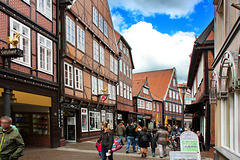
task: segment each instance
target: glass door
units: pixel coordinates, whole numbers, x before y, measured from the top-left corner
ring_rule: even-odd
[[[69,141],[76,142],[76,115],[75,111],[68,111],[67,122],[67,140]]]

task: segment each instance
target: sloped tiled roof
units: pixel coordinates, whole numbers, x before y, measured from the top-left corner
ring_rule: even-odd
[[[140,90],[144,84],[146,80],[146,78],[141,78],[137,79],[133,79],[133,97],[139,96],[138,95],[140,91]]]
[[[156,100],[158,100],[162,101],[167,91],[169,83],[171,79],[174,69],[172,68],[173,69],[160,70],[147,72],[137,73],[133,74],[133,84],[135,83],[134,80],[148,78],[149,88],[150,86],[150,91],[152,95],[152,97]],[[134,85],[133,86],[134,88]]]

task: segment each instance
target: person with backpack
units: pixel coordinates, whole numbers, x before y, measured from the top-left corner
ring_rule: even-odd
[[[167,142],[168,144],[167,138],[169,135],[168,131],[165,130],[163,125],[160,125],[160,128],[157,132],[155,136],[155,137],[157,140],[157,144],[159,145],[160,157],[161,158],[165,157],[167,156],[166,152],[166,148]]]
[[[151,137],[150,133],[147,132],[147,128],[145,126],[144,128],[143,126],[142,131],[141,130],[138,134],[138,143],[140,148],[141,146],[141,150],[142,156],[140,156],[146,158],[147,156],[148,147],[150,147],[149,143],[151,139]]]
[[[133,152],[136,152],[135,145],[135,140],[136,134],[134,126],[134,123],[130,123],[132,124],[128,126],[126,130],[127,140],[127,144],[126,151],[127,155],[129,153],[129,149],[131,142],[133,146]]]
[[[125,134],[126,130],[125,125],[124,127],[123,122],[122,122],[118,124],[116,128],[116,135],[119,136],[119,141],[123,146],[124,144],[122,139]]]
[[[137,146],[137,153],[140,154],[140,148],[138,142],[138,137],[137,135],[135,139],[135,143]],[[135,130],[136,134],[138,135],[138,134],[142,129],[142,127],[138,124],[136,129]]]
[[[104,133],[103,131],[100,137],[97,141],[97,143],[103,142],[102,143],[102,152],[101,157],[102,155],[102,160],[106,160],[108,156],[108,160],[113,160],[113,155],[112,148],[114,140],[114,136],[112,132],[110,131],[108,127],[108,123],[106,122],[105,121],[102,125],[103,130],[104,128]]]

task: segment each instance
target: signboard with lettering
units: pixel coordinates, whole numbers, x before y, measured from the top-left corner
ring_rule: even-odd
[[[153,122],[149,122],[151,123],[148,123],[148,128],[149,130],[153,130],[154,129],[154,125]]]
[[[1,49],[0,50],[0,56],[6,58],[12,58],[23,57],[23,50],[16,48],[3,49],[5,48]]]
[[[181,151],[186,152],[198,152],[198,153],[200,152],[199,147],[199,140],[197,134],[191,131],[186,131],[182,133],[180,137],[180,143]]]
[[[186,152],[174,151],[170,151],[170,160],[201,160],[201,157],[199,153],[197,152]]]

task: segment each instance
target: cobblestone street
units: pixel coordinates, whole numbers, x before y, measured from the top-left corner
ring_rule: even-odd
[[[48,148],[34,148],[28,147],[24,152],[24,156],[19,160],[77,160],[82,159],[82,160],[86,159],[93,160],[99,160],[98,154],[96,149],[95,148],[95,141],[87,141],[85,142],[73,144],[68,144],[67,146],[58,148],[52,148],[54,149]],[[126,146],[125,144],[124,147],[120,150],[114,153],[114,160],[122,160],[129,159],[133,160],[138,159],[140,158],[140,154],[134,153],[132,151],[132,147],[129,154],[125,154]],[[148,150],[148,159],[159,159],[159,152],[157,147],[156,151],[156,157],[153,158],[151,152],[150,147]],[[202,159],[208,160],[212,160],[207,154],[203,153],[202,154]],[[166,160],[170,158],[168,157],[164,158],[161,159]],[[169,150],[168,148],[168,152],[169,154]]]

